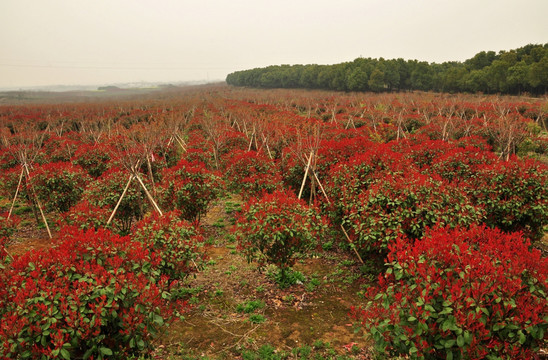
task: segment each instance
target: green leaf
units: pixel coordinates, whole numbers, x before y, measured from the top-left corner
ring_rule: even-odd
[[[461,335],[460,334],[457,338],[457,345],[462,348],[464,346],[465,342],[464,337]]]
[[[107,356],[112,356],[113,354],[112,350],[110,348],[102,347],[98,349],[100,350],[99,351],[102,355]]]
[[[526,339],[526,335],[520,330],[519,332],[518,330],[519,339],[519,343],[523,345],[525,343]]]
[[[61,357],[67,360],[70,360],[70,355],[69,351],[64,348],[61,348],[60,353]]]

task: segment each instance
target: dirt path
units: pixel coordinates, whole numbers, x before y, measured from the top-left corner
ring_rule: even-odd
[[[355,332],[352,321],[347,314],[351,306],[359,304],[361,300],[357,294],[366,286],[353,259],[343,254],[326,253],[299,260],[294,268],[305,276],[305,281],[284,290],[280,289],[268,275],[268,270],[262,273],[258,271],[255,264],[249,264],[238,252],[230,236],[231,210],[240,199],[230,198],[218,202],[209,212],[203,221],[210,246],[207,251],[210,260],[204,269],[188,282],[194,308],[185,316],[185,320],[174,323],[158,345],[158,357],[169,355],[184,355],[190,358],[237,359],[247,352],[257,351],[266,346],[271,346],[280,354],[284,352],[305,360],[309,351],[311,358],[329,359],[337,357],[366,360],[369,346],[361,331]],[[241,309],[250,303],[259,305],[256,309],[246,312]]]

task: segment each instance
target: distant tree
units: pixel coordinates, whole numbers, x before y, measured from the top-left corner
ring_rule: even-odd
[[[385,87],[384,86],[384,79],[385,75],[383,71],[377,67],[371,74],[371,75],[368,81],[368,85],[371,90],[377,92],[383,91]]]
[[[367,75],[361,68],[357,67],[350,74],[347,79],[347,86],[348,90],[353,91],[364,91],[368,89],[368,79]]]

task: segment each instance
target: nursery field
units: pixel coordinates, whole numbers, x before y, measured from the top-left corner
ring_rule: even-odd
[[[257,90],[220,85],[208,85],[106,97],[67,99],[57,96],[58,102],[38,103],[39,96],[0,106],[0,359],[535,359],[548,357],[548,99],[534,98],[439,94],[410,92],[380,94],[293,90]]]

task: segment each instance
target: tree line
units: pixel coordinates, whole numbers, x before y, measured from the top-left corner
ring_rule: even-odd
[[[300,88],[345,91],[372,91],[376,92],[416,90],[444,92],[456,92],[516,94],[530,93],[536,95],[546,94],[548,87],[548,43],[543,45],[531,44],[510,51],[483,51],[463,62],[455,61],[440,63],[429,63],[425,61],[397,59],[386,59],[358,58],[353,61],[330,65],[309,64],[305,65],[277,65],[234,72],[227,76],[226,81],[229,85],[265,88]]]

